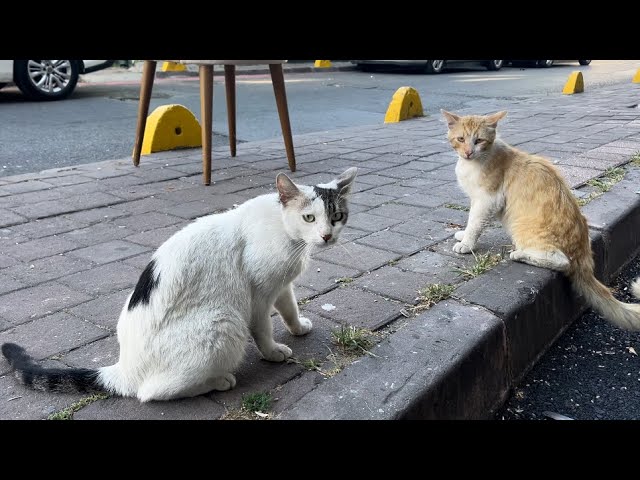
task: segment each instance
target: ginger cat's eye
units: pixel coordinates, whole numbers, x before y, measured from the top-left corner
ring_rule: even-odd
[[[457,140],[459,142],[464,143],[464,137],[458,137]]]
[[[476,139],[475,142],[476,145],[484,142],[486,140],[482,139]]]
[[[305,222],[310,223],[314,222],[315,220],[315,216],[310,214],[307,214],[302,216]]]

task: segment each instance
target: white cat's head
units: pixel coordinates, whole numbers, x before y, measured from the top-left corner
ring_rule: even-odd
[[[334,244],[337,240],[348,219],[348,204],[347,199],[357,172],[357,167],[351,167],[330,182],[314,186],[296,185],[283,173],[277,174],[276,185],[282,207],[283,222],[288,235],[295,240],[304,240],[308,245],[326,246]]]

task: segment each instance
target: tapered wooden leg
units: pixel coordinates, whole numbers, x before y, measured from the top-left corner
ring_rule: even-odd
[[[282,130],[290,171],[295,173],[296,169],[296,164],[293,145],[286,95],[284,78],[283,73],[283,69],[281,64],[269,64],[274,92]]]
[[[212,113],[213,91],[213,65],[200,65],[199,69],[200,89],[202,126],[201,127],[202,143],[203,167],[203,181],[205,185],[210,185],[211,181],[211,165],[212,143]]]
[[[225,77],[225,83],[228,118],[229,142],[231,156],[236,157],[236,100],[235,77],[235,65],[224,65]]]
[[[136,135],[132,159],[135,166],[139,165],[144,135],[148,114],[157,61],[145,60],[143,66],[143,71],[141,85],[136,132]]]

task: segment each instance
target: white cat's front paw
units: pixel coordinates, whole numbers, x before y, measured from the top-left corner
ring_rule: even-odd
[[[283,344],[275,344],[275,347],[271,351],[266,354],[263,354],[264,358],[269,361],[274,362],[281,362],[292,356],[292,350],[287,346]]]
[[[462,242],[458,242],[453,246],[452,250],[456,253],[465,254],[472,252],[472,248],[466,244]]]
[[[455,239],[459,241],[461,241],[464,239],[465,231],[466,230],[460,230],[462,231],[457,231],[454,235]]]
[[[305,317],[299,317],[299,324],[297,328],[290,328],[289,330],[291,334],[298,336],[304,335],[308,333],[312,328],[312,321]]]

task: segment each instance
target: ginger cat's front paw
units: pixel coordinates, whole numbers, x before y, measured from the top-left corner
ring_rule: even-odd
[[[460,230],[462,231],[457,231],[454,235],[455,239],[459,241],[461,241],[464,239],[465,231],[466,230]]]
[[[455,253],[466,254],[471,252],[472,250],[473,249],[466,244],[462,242],[457,242],[453,247],[452,249]]]
[[[275,344],[275,347],[267,354],[263,355],[266,360],[273,362],[281,362],[292,356],[292,351],[287,345],[281,344]]]
[[[298,328],[290,328],[289,330],[291,334],[298,336],[304,335],[308,333],[312,328],[312,321],[305,317],[299,317],[299,324]]]

